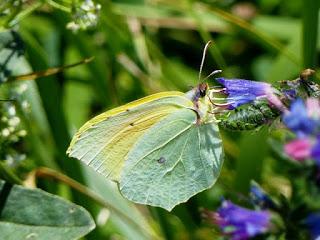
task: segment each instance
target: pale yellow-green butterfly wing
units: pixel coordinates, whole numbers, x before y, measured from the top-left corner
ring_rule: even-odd
[[[86,164],[92,167],[98,172],[110,179],[119,182],[122,169],[127,155],[129,151],[138,139],[153,125],[158,122],[169,114],[179,109],[186,108],[191,108],[194,104],[183,93],[174,91],[164,92],[151,95],[140,99],[103,113],[95,117],[83,125],[74,136],[66,153],[71,157],[77,158]]]

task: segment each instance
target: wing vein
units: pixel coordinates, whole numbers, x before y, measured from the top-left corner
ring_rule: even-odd
[[[210,180],[206,170],[205,166],[204,166],[201,154],[201,143],[200,132],[200,128],[198,129],[198,133],[199,145],[198,143],[199,154],[201,165],[204,167],[202,167],[204,170],[206,178],[207,184]]]
[[[132,126],[128,125],[126,126],[114,135],[102,145],[96,153],[92,156],[90,160],[87,161],[87,165],[89,165],[90,167],[91,162],[95,159],[97,155],[99,155],[104,148],[110,143],[114,140],[121,134],[126,131]],[[155,117],[158,117],[158,115],[150,115],[152,116],[145,115],[147,116],[144,116],[143,120],[140,120],[140,124],[141,123],[151,119]],[[91,148],[79,159],[81,159],[93,148]],[[103,161],[101,161],[100,165],[97,169],[103,164]],[[106,158],[106,159],[108,158],[110,154],[108,154]]]
[[[141,157],[131,166],[130,165],[130,169],[128,169],[128,173],[133,168],[143,159],[147,156],[163,147],[169,143],[177,137],[189,129],[194,124],[190,124],[185,128],[172,137],[170,138],[165,142],[158,147],[147,153]],[[123,183],[121,188],[120,190],[124,188],[129,181]],[[172,121],[171,123],[180,121],[184,121],[182,120],[174,120],[176,121]]]

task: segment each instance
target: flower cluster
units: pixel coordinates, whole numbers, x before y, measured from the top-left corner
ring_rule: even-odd
[[[218,225],[221,231],[224,235],[228,236],[233,240],[245,240],[258,235],[265,233],[270,229],[271,225],[270,221],[271,215],[269,211],[261,210],[252,210],[241,207],[235,204],[228,200],[224,200],[222,203],[220,208],[215,212],[208,211],[204,212],[204,216],[212,222],[213,224]]]
[[[271,84],[240,79],[234,79],[216,78],[217,82],[221,84],[223,88],[217,91],[226,95],[224,98],[216,98],[213,100],[222,100],[223,102],[216,105],[229,110],[233,110],[244,104],[253,105],[257,106],[257,102],[261,100],[268,103],[269,107],[278,110],[278,116],[282,115],[282,121],[287,128],[292,132],[289,135],[291,140],[284,145],[284,151],[286,155],[298,161],[313,160],[317,166],[312,165],[308,173],[310,177],[314,173],[320,174],[320,100],[317,95],[312,94],[311,90],[299,86],[302,84],[309,84],[305,78],[302,83],[301,76],[298,80],[294,80],[294,83],[300,83],[296,86],[289,81],[285,88],[281,87],[277,90]],[[250,194],[250,202],[254,208],[254,210],[241,207],[229,201],[223,201],[220,207],[215,212],[205,211],[205,217],[210,219],[212,223],[218,226],[222,234],[234,240],[243,240],[253,238],[262,234],[283,236],[293,231],[292,226],[298,225],[305,229],[301,235],[307,237],[311,236],[311,239],[320,239],[320,212],[315,212],[311,213],[307,210],[301,213],[298,206],[291,205],[292,199],[282,197],[276,198],[272,198],[257,184],[252,184]],[[319,91],[320,86],[313,84],[313,90]],[[306,96],[316,96],[317,98],[311,97],[303,101],[300,97],[306,98]],[[243,121],[248,121],[249,117],[240,119]],[[292,215],[296,217],[292,219],[287,218]],[[314,188],[310,188],[310,191],[316,192]],[[271,225],[271,218],[274,220]],[[289,205],[293,209],[288,209]],[[246,109],[251,110],[248,106]]]
[[[283,112],[282,122],[296,135],[296,138],[285,145],[284,150],[287,155],[293,159],[302,161],[308,159],[313,159],[320,167],[320,104],[319,99],[313,98],[308,98],[305,102],[299,98],[295,99],[297,94],[295,90],[290,89],[280,93],[277,89],[273,88],[271,84],[263,82],[259,82],[241,79],[232,79],[218,78],[215,80],[223,86],[223,88],[221,92],[227,95],[225,104],[230,111],[244,104],[251,103],[259,99],[264,99],[268,100],[269,104]],[[281,94],[285,99],[292,100],[292,103],[288,111],[279,97]]]
[[[284,147],[284,150],[287,155],[292,158],[299,161],[303,161],[309,159],[313,159],[320,167],[320,103],[319,99],[313,98],[308,98],[305,102],[299,98],[291,103],[289,111],[284,112],[282,119],[284,124],[295,134],[296,138],[287,143]]]
[[[244,240],[251,239],[263,234],[266,237],[271,234],[279,236],[283,235],[283,231],[286,227],[287,222],[286,221],[288,206],[280,201],[275,202],[258,184],[252,182],[250,192],[250,201],[256,210],[247,209],[233,203],[229,200],[223,200],[220,207],[215,211],[203,210],[203,217],[213,224],[219,227],[221,234],[228,237],[228,239],[235,240]],[[320,236],[320,212],[314,212],[316,213],[311,213],[306,216],[301,216],[303,220],[298,220],[303,223],[303,227],[311,237],[314,240],[318,240]],[[292,223],[288,223],[289,226]]]
[[[23,142],[27,133],[27,132],[24,128],[18,109],[20,109],[23,111],[28,111],[28,103],[25,101],[19,102],[22,94],[27,88],[27,84],[19,84],[16,86],[11,88],[9,92],[7,97],[15,100],[9,101],[0,101],[0,112],[1,116],[0,121],[0,160],[4,160],[8,165],[13,166],[18,164],[27,157],[23,148]]]
[[[11,102],[2,102],[0,109],[1,114],[0,125],[0,134],[1,138],[0,143],[0,147],[5,151],[0,151],[1,160],[5,160],[9,165],[12,165],[25,159],[25,154],[21,154],[18,148],[19,142],[26,136],[27,132],[23,128],[21,124],[21,120],[17,114],[15,105]]]
[[[79,6],[75,6],[73,12],[72,21],[68,23],[66,27],[74,32],[76,32],[79,30],[86,30],[87,28],[96,26],[96,25],[98,21],[98,16],[101,8],[101,4],[96,4],[91,0],[84,0]]]

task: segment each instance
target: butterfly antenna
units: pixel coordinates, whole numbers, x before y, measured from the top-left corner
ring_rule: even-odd
[[[198,79],[200,83],[201,79],[202,71],[206,55],[207,50],[209,46],[212,42],[213,41],[208,41],[205,46],[203,52],[202,58],[200,66],[199,74]]]
[[[216,70],[212,71],[209,75],[204,78],[205,81],[207,79],[214,75],[222,72],[222,70]]]

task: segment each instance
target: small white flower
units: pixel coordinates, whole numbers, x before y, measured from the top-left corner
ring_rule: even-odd
[[[7,154],[5,157],[5,159],[9,165],[12,165],[14,162],[14,157],[13,159],[12,155]]]
[[[18,161],[22,161],[26,159],[26,154],[19,154],[16,156],[16,160]]]
[[[72,30],[70,31],[77,32],[80,28],[80,26],[73,21],[71,22],[69,22],[66,27],[66,28]]]
[[[75,11],[73,12],[72,19],[73,21],[69,22],[66,26],[66,27],[74,32],[76,32],[81,29],[82,30],[84,30],[90,27],[96,26],[97,24],[99,12],[101,8],[101,4],[96,4],[91,0],[84,0],[81,5],[75,6]]]
[[[20,1],[14,1],[13,4],[14,7],[18,7],[21,3]]]
[[[10,120],[9,118],[8,125],[13,127],[18,126],[20,122],[20,118],[16,116],[12,117]]]
[[[30,106],[29,102],[25,100],[23,102],[22,100],[21,106],[24,110],[28,109]]]
[[[8,107],[7,111],[10,116],[12,116],[16,115],[16,111],[15,107],[11,105],[11,106]]]
[[[16,91],[18,94],[22,94],[23,93],[28,89],[28,85],[24,83],[25,84],[19,84],[19,85],[16,89]]]
[[[87,12],[94,10],[95,8],[95,6],[92,0],[88,0],[84,1],[81,5],[81,9],[85,10],[83,11],[89,11]]]
[[[86,16],[89,22],[90,21],[89,25],[91,23],[96,24],[97,18],[98,18],[97,15],[91,12],[88,12]]]
[[[4,128],[1,132],[1,135],[4,137],[8,137],[10,134],[10,130],[8,128]]]
[[[24,130],[20,130],[17,134],[18,136],[23,137],[27,135],[27,131],[23,129]]]
[[[23,129],[24,130],[20,130],[18,133],[19,137],[25,137],[27,135],[27,131]]]

